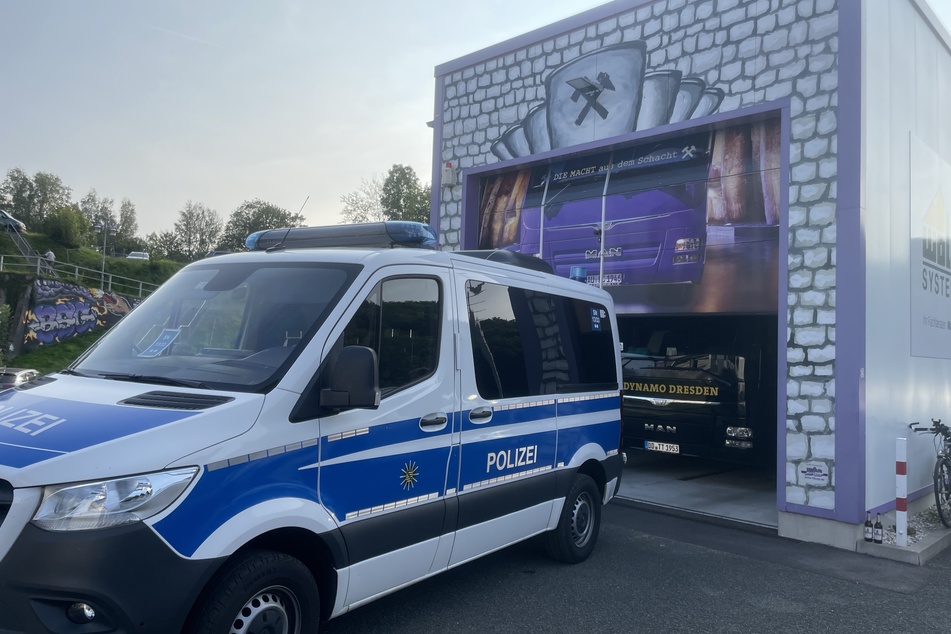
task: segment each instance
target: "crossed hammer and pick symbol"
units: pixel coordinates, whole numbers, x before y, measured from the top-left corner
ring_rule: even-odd
[[[574,124],[579,127],[592,109],[605,120],[610,112],[598,102],[599,95],[605,90],[616,90],[607,72],[600,72],[597,76],[597,82],[591,80],[586,77],[580,77],[569,80],[566,83],[575,89],[571,97],[572,102],[577,102],[582,96],[586,102]]]

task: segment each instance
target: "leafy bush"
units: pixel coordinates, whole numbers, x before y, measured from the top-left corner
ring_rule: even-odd
[[[77,248],[88,243],[90,232],[90,223],[75,206],[60,208],[51,213],[43,222],[43,229],[50,239],[67,248]]]

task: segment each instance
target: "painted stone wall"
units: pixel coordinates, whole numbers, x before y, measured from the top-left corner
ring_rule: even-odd
[[[23,352],[40,347],[54,345],[89,332],[108,329],[139,303],[140,299],[88,288],[55,280],[38,279],[33,282],[33,305],[22,315],[23,337],[20,348]]]
[[[715,103],[698,101],[690,112],[678,112],[679,102],[651,121],[653,126],[770,103],[789,106],[788,191],[784,226],[788,228],[787,326],[787,408],[785,450],[787,503],[834,509],[835,465],[835,362],[836,126],[838,46],[838,9],[836,0],[663,0],[651,3],[634,3],[617,15],[586,24],[436,77],[442,98],[441,145],[435,149],[438,158],[462,170],[554,148],[553,140],[566,138],[554,128],[590,127],[589,137],[570,137],[561,147],[618,135],[618,128],[606,125],[609,99],[619,93],[618,84],[592,73],[579,73],[586,83],[572,84],[577,93],[565,93],[560,103],[576,102],[578,118],[558,122],[546,79],[573,62],[607,48],[643,49],[643,76],[674,72],[682,84],[699,83]],[[462,225],[462,186],[441,187],[438,222],[441,248],[460,248]],[[649,91],[643,86],[629,132],[651,129],[637,126],[636,119],[649,120],[643,107]],[[541,110],[548,121],[539,123]]]

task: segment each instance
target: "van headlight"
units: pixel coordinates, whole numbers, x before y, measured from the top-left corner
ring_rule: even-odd
[[[197,466],[161,472],[95,482],[50,486],[44,488],[43,500],[33,519],[33,523],[42,529],[54,531],[92,530],[117,526],[140,521],[164,510],[188,487],[198,472]]]

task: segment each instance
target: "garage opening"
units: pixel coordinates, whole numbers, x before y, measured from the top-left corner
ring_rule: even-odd
[[[776,526],[777,406],[777,319],[774,315],[623,316],[618,319],[622,343],[624,442],[629,464],[620,491],[621,497],[666,508],[686,510],[762,526]]]

